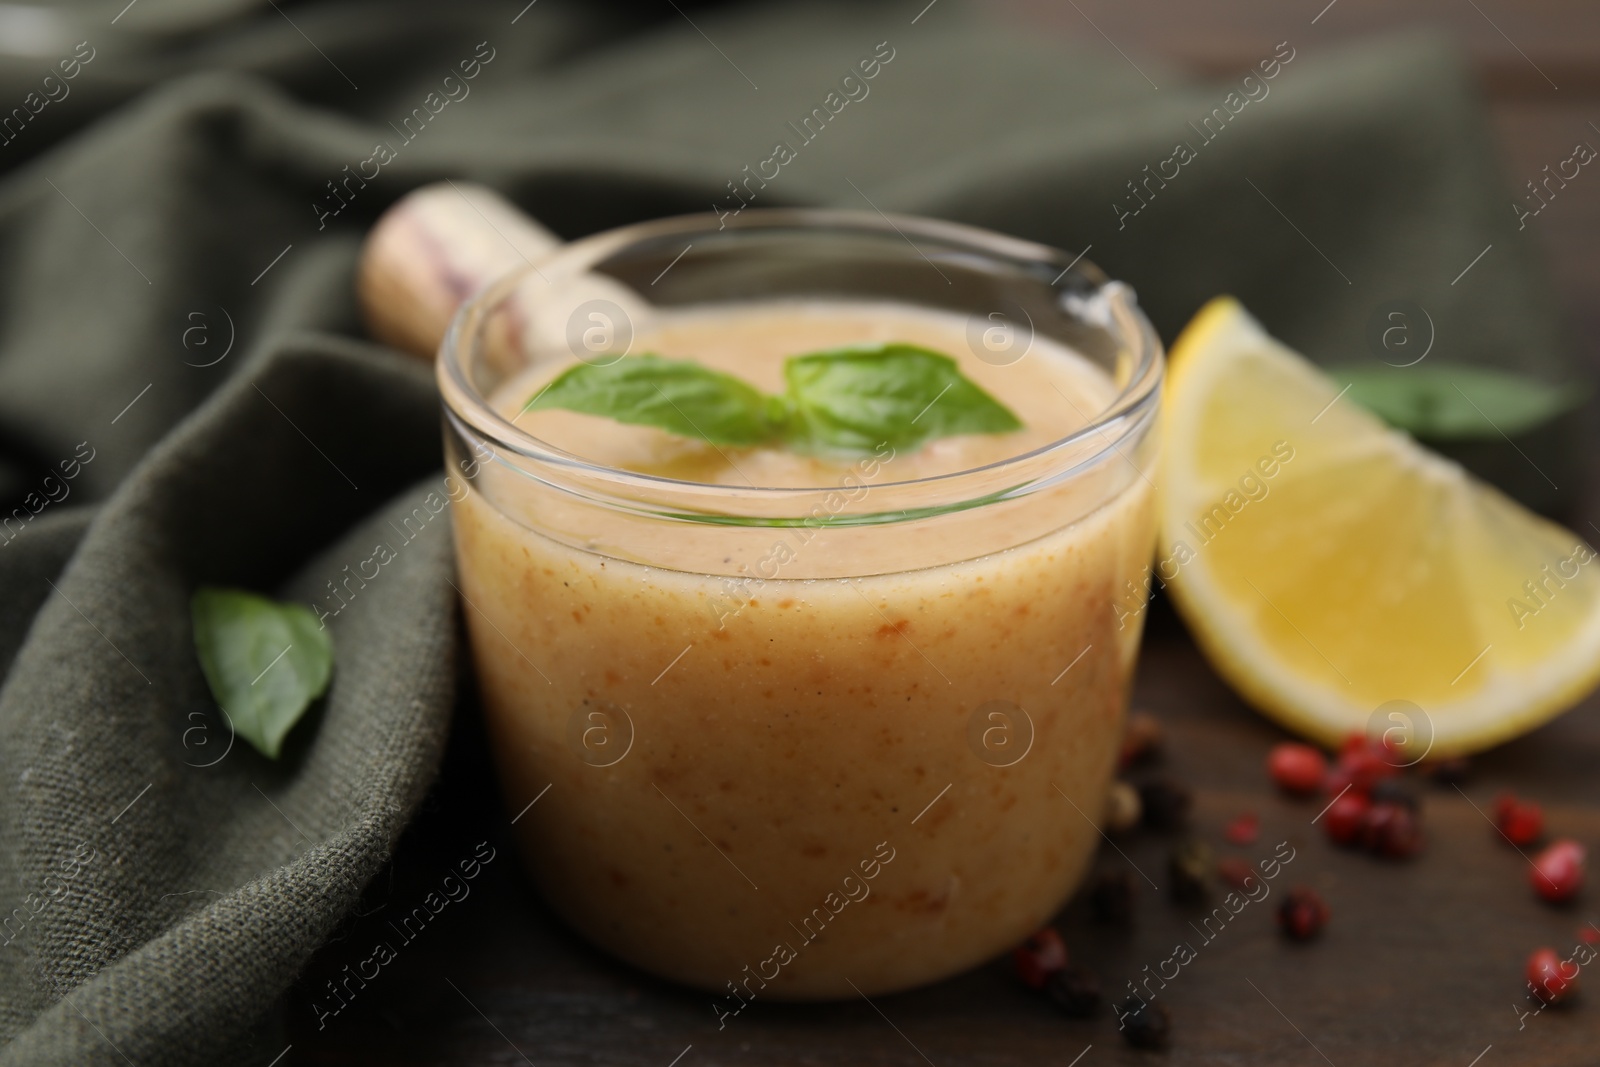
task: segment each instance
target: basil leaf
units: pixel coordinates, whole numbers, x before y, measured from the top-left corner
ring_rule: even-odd
[[[790,358],[785,363],[786,391],[782,397],[768,396],[737,379],[691,362],[650,355],[624,358],[605,366],[582,364],[569,368],[528,401],[522,411],[560,408],[653,427],[720,445],[782,444],[798,451],[871,451],[883,444],[912,448],[930,439],[957,434],[1010,432],[1022,426],[1013,413],[962,374],[954,358],[904,342],[826,350]]]
[[[1467,366],[1420,366],[1403,368],[1335,367],[1328,371],[1338,382],[1350,385],[1349,397],[1392,425],[1422,439],[1436,441],[1498,439],[1502,433],[1511,438],[1534,429],[1580,405],[1586,398],[1586,390],[1577,386],[1554,386],[1515,374]]]
[[[191,612],[196,650],[212,693],[237,732],[267,757],[278,758],[285,735],[328,685],[332,668],[331,635],[320,627],[314,613],[300,604],[281,604],[254,593],[203,586],[191,598]]]
[[[738,379],[687,360],[673,360],[654,355],[621,358],[610,365],[579,364],[562,373],[528,402],[523,411],[559,408],[610,418],[623,423],[650,426],[717,444],[756,445],[775,438],[782,429],[783,405]]]
[[[881,444],[909,448],[935,438],[959,434],[1008,432],[1022,427],[1014,414],[962,374],[954,359],[928,349],[900,342],[879,345],[841,348],[790,358],[785,365],[786,398],[796,414],[790,442],[801,449],[870,451]]]

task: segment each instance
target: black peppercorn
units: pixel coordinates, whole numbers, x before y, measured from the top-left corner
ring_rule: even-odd
[[[1134,913],[1134,900],[1136,888],[1132,875],[1125,871],[1110,871],[1097,874],[1091,883],[1089,894],[1091,906],[1095,917],[1100,922],[1120,926],[1128,926],[1132,924]]]
[[[1065,1016],[1072,1018],[1089,1018],[1098,1010],[1101,998],[1101,988],[1097,976],[1085,967],[1072,965],[1054,974],[1047,983],[1046,990]]]
[[[1126,1042],[1133,1047],[1144,1049],[1162,1049],[1167,1046],[1170,1035],[1170,1016],[1165,1006],[1154,1002],[1144,1002],[1136,997],[1131,997],[1117,1005],[1116,1010],[1121,1031]]]
[[[1446,786],[1463,783],[1471,776],[1471,762],[1465,757],[1454,757],[1447,759],[1424,762],[1421,766],[1422,773],[1437,784]]]
[[[1183,902],[1192,902],[1202,899],[1206,895],[1208,877],[1212,869],[1212,851],[1206,844],[1198,839],[1190,838],[1175,847],[1169,856],[1169,875],[1173,899]]]
[[[1420,801],[1416,792],[1398,778],[1386,778],[1380,780],[1373,785],[1369,793],[1369,798],[1373,804],[1392,803],[1406,807],[1414,813],[1419,810]]]
[[[1159,830],[1169,830],[1182,826],[1187,819],[1193,798],[1188,788],[1169,778],[1159,778],[1140,785],[1139,790],[1144,821],[1146,825]]]
[[[1145,712],[1131,712],[1127,718],[1119,763],[1125,768],[1156,761],[1160,757],[1164,741],[1164,732],[1157,719]]]

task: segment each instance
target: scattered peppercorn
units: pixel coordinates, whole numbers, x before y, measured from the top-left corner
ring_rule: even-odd
[[[1129,715],[1125,727],[1120,759],[1121,766],[1125,768],[1154,761],[1160,756],[1164,742],[1164,732],[1158,720],[1147,712],[1135,711]]]
[[[1582,888],[1586,853],[1582,845],[1570,839],[1561,839],[1554,842],[1533,858],[1534,869],[1530,874],[1530,880],[1534,888],[1545,900],[1556,903],[1571,899]]]
[[[1340,759],[1349,754],[1365,751],[1373,748],[1374,744],[1366,734],[1360,731],[1353,731],[1346,734],[1340,745],[1339,753]]]
[[[1202,841],[1191,837],[1175,846],[1169,856],[1169,873],[1172,895],[1175,900],[1189,902],[1201,899],[1206,895],[1208,877],[1213,865],[1211,849]]]
[[[1253,884],[1259,884],[1259,879],[1254,869],[1249,862],[1238,857],[1224,857],[1218,861],[1216,868],[1217,875],[1228,885],[1240,891],[1248,891]]]
[[[1070,965],[1052,975],[1046,986],[1046,992],[1068,1018],[1087,1018],[1095,1015],[1101,1000],[1101,989],[1099,980],[1093,972],[1079,965]]]
[[[1224,835],[1229,842],[1238,845],[1246,845],[1254,843],[1258,839],[1260,822],[1259,818],[1254,812],[1246,812],[1234,819],[1224,830]]]
[[[1067,949],[1058,932],[1052,927],[1044,927],[1032,935],[1013,951],[1013,961],[1018,975],[1028,987],[1036,990],[1044,988],[1050,977],[1068,965]]]
[[[1553,948],[1544,947],[1536,950],[1529,956],[1526,967],[1527,982],[1534,995],[1547,1004],[1553,1004],[1563,1001],[1577,992],[1579,967],[1575,962],[1562,960]]]
[[[1340,796],[1348,791],[1354,791],[1361,795],[1365,796],[1365,790],[1358,790],[1354,789],[1355,784],[1353,775],[1343,768],[1335,767],[1330,769],[1324,777],[1322,784],[1323,794],[1328,797]]]
[[[1386,803],[1398,804],[1416,814],[1420,809],[1420,798],[1414,790],[1399,778],[1383,778],[1374,783],[1369,792],[1369,798],[1373,804]]]
[[[1506,840],[1518,848],[1534,845],[1543,835],[1544,823],[1542,810],[1536,803],[1524,800],[1507,791],[1496,796],[1494,808],[1496,827]]]
[[[1472,763],[1465,757],[1455,757],[1451,758],[1424,762],[1421,766],[1422,773],[1439,785],[1453,785],[1465,782],[1470,775]]]
[[[1580,941],[1586,944],[1593,945],[1600,944],[1600,928],[1598,928],[1591,923],[1579,929],[1578,933],[1578,937]]]
[[[1371,806],[1370,801],[1362,794],[1350,790],[1333,801],[1321,817],[1326,834],[1337,844],[1352,845],[1357,842],[1368,811]]]
[[[1306,744],[1285,742],[1274,746],[1268,756],[1267,769],[1275,784],[1288,793],[1299,795],[1309,795],[1315,792],[1327,773],[1328,763],[1323,753],[1318,749]]]
[[[1161,1049],[1166,1048],[1170,1037],[1170,1016],[1165,1006],[1154,1002],[1145,1002],[1136,997],[1130,997],[1117,1005],[1116,1012],[1124,1039],[1131,1046],[1143,1049]]]
[[[1336,795],[1344,790],[1347,785],[1360,792],[1367,793],[1380,780],[1397,774],[1399,769],[1394,754],[1382,744],[1371,740],[1360,734],[1351,734],[1341,749],[1336,766],[1325,777],[1324,790],[1327,795]]]
[[[1118,780],[1113,782],[1109,790],[1107,798],[1105,820],[1108,830],[1113,833],[1124,833],[1134,828],[1140,823],[1142,815],[1142,805],[1139,792],[1126,782]]]
[[[1121,870],[1102,872],[1096,875],[1090,886],[1090,904],[1096,919],[1104,923],[1120,926],[1129,926],[1133,922],[1136,887],[1132,874]]]
[[[1169,778],[1159,778],[1139,785],[1139,792],[1144,823],[1154,829],[1167,830],[1178,828],[1186,822],[1192,802],[1191,793],[1186,787]]]
[[[1289,890],[1278,911],[1278,923],[1285,935],[1296,941],[1307,941],[1317,936],[1330,917],[1330,909],[1318,894],[1309,887],[1297,886]]]
[[[1363,847],[1377,855],[1395,859],[1409,858],[1421,850],[1423,841],[1420,825],[1412,810],[1398,803],[1372,803],[1362,820],[1359,839]]]

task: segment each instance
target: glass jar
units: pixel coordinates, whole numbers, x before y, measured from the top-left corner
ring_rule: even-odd
[[[966,969],[1020,941],[1063,905],[1085,872],[1115,761],[1138,643],[1154,537],[1153,461],[1163,361],[1159,343],[1128,288],[1051,248],[952,223],[832,211],[775,210],[657,220],[581,239],[491,285],[460,309],[438,360],[462,605],[500,781],[528,870],[551,905],[595,944],[651,972],[713,991],[721,1019],[755,998],[814,999],[907,989]],[[897,481],[892,454],[865,456],[832,488],[700,484],[607,467],[566,452],[522,429],[490,400],[533,366],[620,358],[663,313],[778,299],[885,301],[968,316],[971,351],[992,367],[1018,363],[1046,344],[1071,348],[1104,375],[1109,402],[1043,448],[955,473]]]

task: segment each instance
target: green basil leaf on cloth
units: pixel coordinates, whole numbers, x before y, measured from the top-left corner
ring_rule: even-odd
[[[266,756],[277,759],[284,737],[316,698],[324,693],[333,671],[332,639],[311,610],[299,604],[279,604],[263,596],[239,590],[202,587],[190,598],[195,645],[211,691],[226,714],[233,729]]]

